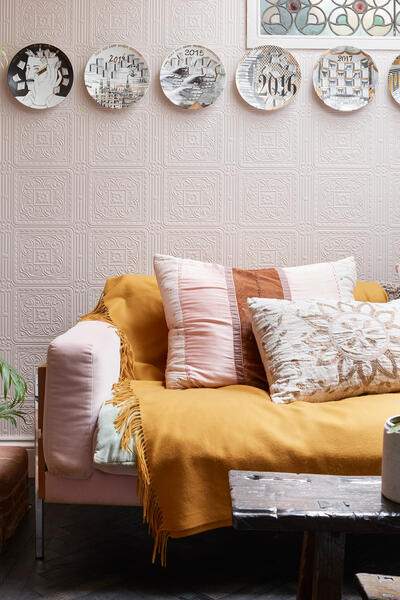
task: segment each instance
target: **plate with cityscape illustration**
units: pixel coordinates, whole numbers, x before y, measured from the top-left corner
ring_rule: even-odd
[[[113,44],[95,53],[90,58],[85,68],[84,77],[85,84],[89,94],[97,103],[104,107],[112,109],[119,109],[131,106],[142,99],[148,89],[150,80],[150,73],[148,65],[143,56],[136,50],[126,45]]]
[[[296,60],[287,50],[277,46],[268,46],[257,47],[247,52],[239,63],[236,72],[236,85],[240,95],[252,107],[263,110],[274,110],[282,108],[292,101],[297,94],[301,84],[301,70]]]
[[[198,109],[206,107],[215,102],[223,90],[225,84],[226,74],[224,66],[219,57],[213,52],[207,48],[199,45],[187,45],[179,48],[170,53],[164,61],[160,71],[160,82],[164,93],[173,104],[185,109]]]
[[[57,47],[47,44],[32,44],[20,50],[11,60],[8,71],[8,82],[11,92],[16,99],[26,106],[36,109],[46,109],[57,105],[64,100],[71,90],[73,82],[73,69],[69,58]]]
[[[398,103],[400,103],[400,55],[394,59],[389,71],[388,80],[390,92],[394,100]]]
[[[349,46],[335,47],[321,55],[314,67],[313,74],[313,83],[315,91],[320,99],[328,106],[338,111],[351,111],[361,109],[374,99],[378,78],[378,70],[372,58],[362,50]]]

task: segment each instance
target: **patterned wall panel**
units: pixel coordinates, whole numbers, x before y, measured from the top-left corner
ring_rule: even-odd
[[[273,114],[262,114],[243,103],[234,86],[235,67],[245,50],[245,0],[1,0],[0,41],[12,55],[24,45],[42,40],[59,46],[72,60],[76,79],[70,95],[60,107],[36,112],[17,103],[8,92],[5,72],[0,73],[0,350],[29,380],[28,408],[31,412],[34,368],[44,359],[48,342],[74,324],[77,317],[96,304],[106,277],[125,272],[151,272],[153,253],[161,252],[245,267],[297,264],[356,255],[361,276],[380,279],[394,277],[393,263],[400,261],[400,211],[398,202],[400,154],[400,108],[391,99],[386,88],[386,73],[396,53],[386,51],[372,52],[381,76],[375,100],[359,113],[343,115],[323,107],[314,94],[310,75],[319,51],[293,51],[303,70],[303,82],[298,96],[291,106]],[[90,99],[83,85],[83,68],[93,51],[115,42],[131,44],[149,60],[153,80],[147,95],[136,107],[118,112],[104,110]],[[157,78],[164,57],[177,45],[198,42],[210,47],[223,59],[227,72],[226,90],[213,106],[197,112],[179,110],[164,97]],[[27,423],[16,430],[0,422],[0,438],[32,443],[33,429],[31,413]]]

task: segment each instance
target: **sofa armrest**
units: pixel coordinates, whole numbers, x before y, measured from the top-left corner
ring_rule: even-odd
[[[75,478],[88,478],[93,471],[93,455],[92,451],[93,437],[99,412],[103,402],[111,397],[113,383],[118,382],[120,370],[120,339],[114,328],[100,321],[83,321],[53,341],[48,347],[43,430],[44,457],[48,470],[52,475]]]

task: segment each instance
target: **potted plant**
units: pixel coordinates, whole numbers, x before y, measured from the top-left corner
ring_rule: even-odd
[[[0,446],[0,553],[6,539],[12,535],[29,506],[28,477],[28,463],[26,449],[13,446]],[[23,377],[4,359],[0,358],[0,395],[0,418],[10,422],[13,426],[17,426],[17,419],[26,420],[21,408],[25,400],[27,385]]]
[[[27,385],[24,379],[12,366],[7,363],[4,359],[0,358],[0,379],[2,382],[3,391],[0,395],[0,418],[4,419],[10,422],[15,426],[17,425],[17,419],[19,418],[25,421],[24,413],[21,408],[25,400],[27,389]],[[1,395],[4,398],[1,400]]]

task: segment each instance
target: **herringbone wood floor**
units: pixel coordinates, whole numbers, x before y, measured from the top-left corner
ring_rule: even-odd
[[[79,506],[47,505],[46,510],[46,555],[44,561],[34,561],[34,521],[33,509],[28,513],[15,536],[9,541],[0,557],[0,600],[36,600],[44,598],[52,600],[123,600],[127,599],[150,600],[253,600],[291,600],[295,598],[297,572],[301,540],[298,535],[278,534],[241,533],[230,529],[219,530],[180,540],[171,540],[168,549],[168,565],[166,569],[151,564],[152,541],[141,521],[141,509]],[[349,536],[346,554],[345,600],[359,599],[353,583],[354,572],[361,571],[400,574],[400,536]]]

